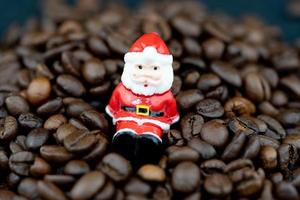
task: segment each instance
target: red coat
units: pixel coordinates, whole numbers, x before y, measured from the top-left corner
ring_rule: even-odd
[[[106,112],[113,118],[114,122],[123,121],[133,121],[141,125],[145,123],[160,127],[160,128],[165,131],[169,130],[171,124],[177,122],[179,119],[179,115],[177,111],[176,101],[173,95],[170,90],[162,94],[156,94],[149,96],[138,95],[134,93],[130,90],[125,87],[121,82],[116,88],[113,93],[109,102],[106,108]],[[155,116],[150,116],[150,113],[155,114],[160,114]],[[142,111],[144,112],[137,112],[137,110]],[[124,109],[131,109],[129,111]]]

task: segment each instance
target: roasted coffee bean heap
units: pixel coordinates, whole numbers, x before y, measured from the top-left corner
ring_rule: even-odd
[[[132,199],[189,199],[300,199],[300,181],[299,153],[300,145],[300,73],[299,48],[286,45],[280,38],[280,31],[275,27],[267,26],[258,19],[248,16],[238,20],[219,13],[208,13],[204,7],[194,2],[172,2],[145,5],[134,12],[123,6],[115,5],[100,6],[96,0],[80,1],[71,6],[60,0],[49,0],[44,2],[41,19],[30,19],[23,27],[11,25],[1,45],[0,68],[0,200],[44,199],[48,200],[85,199]],[[172,90],[176,97],[182,119],[166,134],[164,151],[159,163],[150,163],[137,166],[114,152],[110,145],[111,137],[114,131],[111,121],[104,113],[104,108],[114,88],[120,81],[123,65],[123,57],[134,40],[142,34],[153,31],[158,32],[167,43],[175,60],[173,65],[175,76]]]

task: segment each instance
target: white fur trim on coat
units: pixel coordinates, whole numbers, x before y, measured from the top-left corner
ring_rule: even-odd
[[[155,63],[163,65],[166,64],[172,64],[173,60],[173,59],[172,55],[161,54],[157,52],[156,48],[151,46],[144,48],[143,52],[129,52],[125,54],[124,59],[125,62],[135,63],[142,64],[150,60]]]
[[[166,131],[170,129],[170,125],[166,123],[162,122],[158,120],[146,119],[147,118],[142,119],[133,117],[122,117],[115,119],[116,123],[118,121],[133,121],[137,123],[139,125],[141,125],[145,123],[150,123],[154,124],[158,126],[164,130]]]
[[[178,114],[176,117],[172,119],[172,124],[178,122],[180,117],[179,116]]]
[[[129,131],[130,132],[134,132],[132,133],[137,134],[133,129],[125,128],[123,129],[121,129],[116,132],[113,136],[112,140],[114,140],[114,138],[118,135],[123,132]]]
[[[106,113],[111,117],[114,118],[114,117],[110,110],[109,106],[106,106],[105,109]]]

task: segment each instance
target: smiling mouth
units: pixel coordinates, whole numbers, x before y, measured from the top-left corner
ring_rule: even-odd
[[[144,87],[148,87],[148,84],[144,84]]]

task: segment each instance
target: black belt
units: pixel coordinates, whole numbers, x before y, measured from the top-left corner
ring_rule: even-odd
[[[134,112],[139,115],[149,116],[154,117],[161,117],[165,114],[163,112],[159,112],[151,111],[149,110],[149,106],[139,105],[135,106],[137,107],[122,106],[122,109],[129,112]]]

